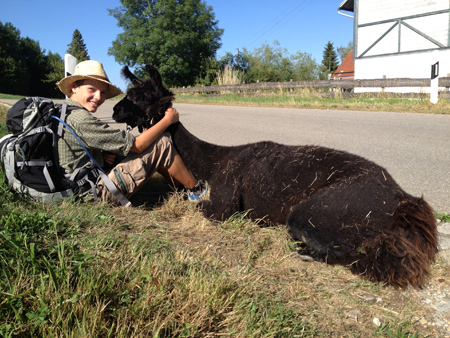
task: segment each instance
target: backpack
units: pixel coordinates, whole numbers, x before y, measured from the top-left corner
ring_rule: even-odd
[[[92,192],[93,198],[97,200],[96,188],[95,184],[99,176],[103,179],[108,189],[118,198],[122,205],[128,206],[131,204],[117,189],[113,183],[98,165],[75,134],[65,123],[66,116],[71,110],[79,108],[69,106],[65,103],[56,105],[51,99],[39,97],[26,97],[15,103],[7,112],[6,124],[10,134],[0,139],[0,160],[7,184],[19,193],[26,194],[37,200],[48,202],[60,201],[67,198],[78,198]],[[62,134],[64,127],[73,134],[93,162],[94,166],[87,168],[77,168],[72,174],[64,175],[58,159],[57,141]]]

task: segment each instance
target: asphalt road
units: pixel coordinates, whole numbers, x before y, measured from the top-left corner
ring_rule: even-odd
[[[180,104],[175,103],[175,107],[180,113],[180,120],[191,132],[202,140],[223,145],[235,145],[264,140],[270,140],[281,143],[295,145],[308,144],[329,147],[357,154],[373,161],[384,167],[407,192],[417,196],[423,196],[438,213],[450,213],[450,114],[442,115],[403,113],[300,109],[241,107]],[[111,122],[112,108],[116,101],[107,101],[96,114],[102,120]]]
[[[238,107],[179,104],[174,104],[180,113],[180,120],[192,133],[201,139],[221,145],[234,145],[265,140],[294,145],[309,144],[324,146],[355,153],[373,161],[386,168],[398,183],[408,192],[417,196],[423,196],[437,212],[450,212],[450,115],[440,115],[384,112],[373,112],[272,108]],[[103,111],[108,112],[109,106],[103,106]]]

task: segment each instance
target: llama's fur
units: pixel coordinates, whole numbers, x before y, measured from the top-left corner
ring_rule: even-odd
[[[174,144],[186,165],[196,176],[207,181],[211,188],[209,201],[202,202],[200,206],[205,215],[220,220],[226,219],[236,212],[250,211],[249,217],[269,222],[286,224],[292,237],[301,242],[301,252],[328,263],[348,266],[355,273],[364,275],[371,280],[384,282],[395,287],[423,287],[430,272],[430,264],[434,259],[437,252],[437,238],[436,221],[431,208],[424,200],[410,195],[398,185],[384,168],[359,156],[342,151],[316,146],[289,146],[266,141],[243,145],[226,147],[204,142],[188,132],[181,123],[176,123],[169,128]],[[164,87],[160,75],[154,67],[146,66],[152,80],[139,80],[125,67],[123,71],[124,76],[133,82],[135,87],[128,90],[127,97],[115,106],[115,119],[126,123],[131,104],[155,119],[162,116],[173,100],[173,94]]]

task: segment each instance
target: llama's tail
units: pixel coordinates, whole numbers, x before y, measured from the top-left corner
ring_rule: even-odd
[[[432,209],[422,198],[418,199],[412,198],[400,202],[394,212],[389,228],[384,231],[368,243],[363,243],[372,249],[372,255],[363,261],[365,272],[370,279],[381,281],[398,288],[404,288],[410,285],[416,288],[423,288],[430,274],[430,267],[438,251],[438,246],[436,222]],[[356,269],[361,271],[361,265]]]

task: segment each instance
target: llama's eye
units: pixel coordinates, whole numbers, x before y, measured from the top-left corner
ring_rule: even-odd
[[[149,102],[149,97],[148,99],[147,95],[143,94],[144,95],[140,95],[138,98],[138,101],[141,102]]]

